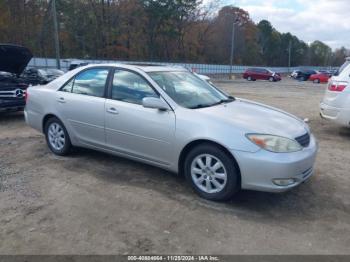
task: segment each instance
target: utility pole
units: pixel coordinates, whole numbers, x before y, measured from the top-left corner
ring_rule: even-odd
[[[289,50],[288,65],[288,71],[290,74],[291,60],[291,51],[292,43],[290,39],[289,43],[289,47],[288,50]]]
[[[229,78],[231,79],[232,78],[233,70],[233,66],[234,52],[234,48],[235,32],[235,19],[232,23],[232,31],[231,42],[231,46],[230,63],[230,74]]]
[[[56,61],[56,65],[59,70],[61,68],[60,63],[60,48],[59,43],[58,26],[57,18],[56,5],[56,1],[54,0],[52,0],[51,5],[52,3],[52,13],[54,29],[54,37],[55,47]]]

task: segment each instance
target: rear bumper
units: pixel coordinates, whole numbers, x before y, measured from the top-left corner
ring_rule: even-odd
[[[348,126],[350,125],[350,109],[333,107],[321,102],[320,105],[320,116],[324,119],[330,120],[335,122],[341,125]]]
[[[309,146],[300,151],[291,153],[275,153],[264,150],[260,150],[256,153],[236,151],[231,151],[238,163],[241,173],[241,185],[242,189],[246,189],[253,190],[271,192],[282,192],[287,191],[297,186],[311,177],[314,172],[313,168],[317,153],[318,147],[315,139],[312,135]],[[289,185],[281,186],[276,184],[276,180],[288,180],[292,181]]]

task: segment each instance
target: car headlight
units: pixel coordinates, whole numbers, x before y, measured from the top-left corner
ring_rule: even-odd
[[[279,153],[283,153],[294,152],[302,150],[302,146],[296,141],[288,138],[272,135],[258,134],[247,134],[246,137],[252,142],[258,146],[266,150],[273,152]]]

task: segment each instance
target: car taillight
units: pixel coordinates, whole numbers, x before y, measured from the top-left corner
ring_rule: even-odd
[[[28,90],[24,91],[24,96],[26,104],[28,100],[28,95],[29,95],[27,91]]]
[[[346,82],[329,82],[328,86],[328,90],[330,91],[341,92],[346,88],[348,83]]]

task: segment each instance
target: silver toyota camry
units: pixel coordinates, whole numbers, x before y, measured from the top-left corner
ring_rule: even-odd
[[[273,192],[282,192],[297,186],[312,175],[318,145],[307,124],[300,119],[286,112],[258,103],[233,97],[228,95],[184,69],[171,67],[126,65],[122,64],[87,65],[73,70],[44,86],[30,87],[27,92],[25,114],[26,122],[32,127],[45,134],[48,146],[53,153],[59,155],[67,155],[72,147],[85,147],[121,156],[153,165],[184,175],[197,193],[204,198],[212,200],[222,200],[230,198],[240,189],[246,189]]]

